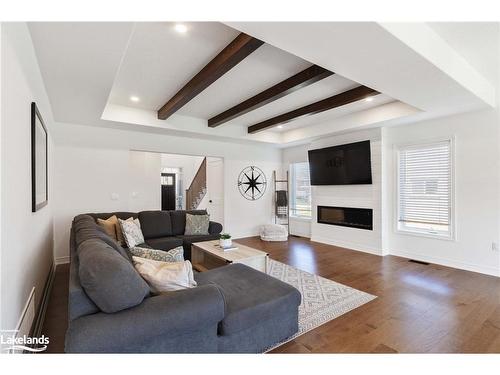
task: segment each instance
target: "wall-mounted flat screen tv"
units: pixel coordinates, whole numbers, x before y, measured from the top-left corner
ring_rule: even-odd
[[[311,185],[339,185],[362,184],[372,184],[370,140],[319,149],[309,150],[308,155],[309,161]]]

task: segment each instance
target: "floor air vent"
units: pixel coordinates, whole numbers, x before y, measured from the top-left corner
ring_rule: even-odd
[[[429,265],[430,263],[422,261],[414,260],[415,259],[410,259],[409,262],[415,263],[423,265]]]

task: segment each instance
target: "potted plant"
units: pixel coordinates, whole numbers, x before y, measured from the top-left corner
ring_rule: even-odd
[[[231,247],[232,245],[231,235],[227,233],[223,233],[220,235],[220,239],[219,241],[220,247],[224,249],[227,248]]]

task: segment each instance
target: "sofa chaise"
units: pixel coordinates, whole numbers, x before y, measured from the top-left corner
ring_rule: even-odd
[[[147,211],[137,213],[127,212],[79,215],[74,218],[71,230],[70,249],[71,258],[69,288],[69,322],[64,350],[69,353],[260,353],[295,334],[298,329],[298,307],[301,301],[301,294],[295,288],[261,272],[240,264],[229,265],[194,275],[198,285],[193,288],[156,295],[151,293],[149,287],[135,270],[127,251],[107,235],[96,222],[97,217],[105,219],[114,214],[121,219],[139,218],[147,246],[157,249],[166,250],[182,245],[186,259],[190,259],[191,243],[218,238],[223,226],[210,222],[209,236],[183,236],[186,213],[203,215],[204,211]]]

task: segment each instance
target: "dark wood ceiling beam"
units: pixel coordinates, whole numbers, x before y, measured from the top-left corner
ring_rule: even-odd
[[[365,86],[360,86],[355,88],[319,101],[294,110],[250,126],[248,128],[248,133],[253,134],[270,128],[282,124],[295,120],[302,117],[312,115],[348,104],[379,94],[380,93],[375,90]]]
[[[242,32],[183,87],[169,100],[158,111],[158,118],[164,120],[169,117],[218,79],[240,62],[262,45],[264,42],[258,39],[252,37]]]
[[[209,127],[215,127],[263,106],[292,93],[327,77],[335,73],[315,65],[314,65],[282,81],[252,97],[227,110],[209,119],[208,124]]]

